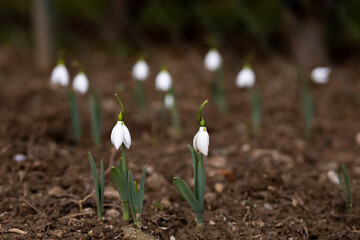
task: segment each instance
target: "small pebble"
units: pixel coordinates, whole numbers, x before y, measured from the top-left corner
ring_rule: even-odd
[[[268,210],[273,210],[273,206],[270,204],[269,203],[265,203],[264,206],[265,209]]]
[[[154,191],[158,191],[162,189],[162,188],[167,186],[168,184],[167,180],[164,177],[164,176],[158,173],[154,172],[153,174],[146,178],[146,184],[147,188],[148,188]]]
[[[211,225],[216,225],[216,223],[212,220],[210,220],[209,223]]]
[[[114,187],[110,186],[106,187],[105,186],[104,193],[104,198],[114,200],[120,200],[120,197],[118,192]]]
[[[116,218],[120,216],[120,212],[114,209],[110,209],[105,212],[105,217],[111,219],[112,219]]]
[[[62,187],[58,186],[54,186],[48,191],[48,195],[51,196],[56,197],[61,195],[64,194],[64,191]]]
[[[215,191],[218,193],[222,193],[224,191],[225,185],[221,183],[216,183],[214,186]]]
[[[172,234],[170,237],[170,240],[176,240],[176,239]]]
[[[13,156],[13,160],[14,160],[19,163],[25,160],[26,160],[26,156],[23,154],[18,153],[20,154],[16,154]]]
[[[50,233],[50,235],[57,237],[61,239],[63,235],[63,231],[61,230],[51,230]]]
[[[171,203],[168,199],[164,198],[160,201],[160,205],[164,206],[165,208],[169,208],[171,205]]]

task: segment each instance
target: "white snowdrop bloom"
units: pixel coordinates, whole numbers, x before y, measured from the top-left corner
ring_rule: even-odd
[[[238,74],[236,78],[236,86],[239,88],[251,88],[254,86],[256,79],[256,77],[254,72],[251,68],[247,67],[244,67]]]
[[[82,94],[85,94],[88,90],[89,86],[89,82],[87,77],[86,76],[83,72],[79,72],[75,77],[73,81],[73,87],[74,91],[76,91]]]
[[[169,74],[167,70],[162,70],[164,71],[159,72],[156,77],[155,82],[155,86],[158,91],[162,91],[166,92],[167,91],[171,88],[172,82],[172,78],[170,74]]]
[[[60,63],[54,68],[51,74],[51,83],[54,85],[58,85],[58,84],[64,87],[68,86],[69,82],[69,74],[67,69],[64,64]]]
[[[211,49],[205,56],[204,61],[205,68],[210,71],[215,71],[219,69],[222,63],[222,58],[219,52],[215,49]]]
[[[328,77],[331,72],[331,68],[327,67],[315,67],[311,72],[311,77],[314,82],[318,84],[324,84],[328,82]]]
[[[132,72],[132,77],[136,80],[141,81],[145,81],[149,74],[149,67],[145,60],[138,60],[133,67]]]
[[[200,152],[206,156],[208,155],[209,137],[206,127],[201,127],[200,125],[199,130],[194,137],[193,142],[193,146],[196,151]]]
[[[116,149],[118,150],[120,146],[124,143],[124,144],[129,150],[131,143],[131,138],[130,133],[123,121],[117,121],[116,125],[113,128],[111,134],[111,140]]]
[[[171,109],[173,107],[174,103],[174,96],[172,94],[168,93],[167,95],[166,93],[164,100],[164,104],[166,109]]]

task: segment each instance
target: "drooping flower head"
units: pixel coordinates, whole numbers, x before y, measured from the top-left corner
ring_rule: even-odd
[[[123,144],[129,149],[131,145],[131,138],[130,133],[124,122],[125,112],[125,108],[124,104],[122,100],[117,93],[115,95],[117,98],[122,108],[119,115],[118,116],[118,120],[116,124],[113,128],[111,134],[111,140],[116,149],[117,151],[122,144]]]
[[[205,56],[204,60],[204,64],[205,68],[209,71],[215,71],[219,69],[221,67],[222,63],[222,58],[218,50],[214,48],[212,49],[210,49]]]
[[[75,77],[73,81],[73,90],[80,93],[80,94],[84,94],[88,91],[89,85],[89,81],[87,77],[84,72],[79,72]]]
[[[163,67],[161,71],[157,74],[155,81],[155,84],[156,90],[165,92],[169,91],[172,85],[172,78],[171,76],[165,67]]]
[[[134,65],[132,71],[132,76],[135,80],[140,81],[145,81],[149,74],[149,67],[145,60],[143,59],[139,59]]]
[[[315,67],[311,72],[311,77],[314,82],[318,84],[324,84],[328,82],[329,78],[328,79],[330,72],[331,74],[331,68],[329,67]]]
[[[251,64],[245,64],[245,65],[240,71],[237,76],[236,81],[236,86],[239,88],[251,88],[254,86],[256,79],[256,78],[255,74],[250,65]]]
[[[207,103],[208,102],[206,99],[200,107],[198,113],[199,130],[196,134],[193,139],[193,146],[196,151],[201,153],[206,156],[208,155],[209,137],[209,135],[207,131],[205,119],[201,116],[202,110]]]
[[[52,71],[50,80],[51,80],[52,85],[60,85],[64,87],[68,86],[69,82],[69,74],[64,62],[64,60],[60,58],[58,61],[56,66]]]

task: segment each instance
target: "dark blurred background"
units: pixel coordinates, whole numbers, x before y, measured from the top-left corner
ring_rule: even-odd
[[[360,0],[265,0],[212,0],[208,1],[194,0],[142,0],[138,1],[120,0],[89,0],[85,1],[63,0],[0,0],[0,46],[11,48],[22,54],[36,54],[37,64],[40,69],[48,69],[56,60],[56,53],[60,47],[75,53],[90,53],[96,49],[110,54],[126,56],[149,52],[154,48],[165,46],[182,48],[183,47],[207,48],[213,46],[233,51],[241,56],[252,52],[265,57],[281,56],[305,67],[343,62],[358,56],[360,52]]]

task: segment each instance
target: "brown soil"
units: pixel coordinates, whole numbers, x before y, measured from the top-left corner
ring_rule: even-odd
[[[303,136],[301,105],[295,71],[288,66],[274,66],[267,62],[255,62],[254,69],[263,88],[263,116],[262,131],[259,136],[252,136],[248,130],[250,115],[247,91],[239,91],[234,88],[234,80],[240,64],[232,62],[225,70],[227,97],[230,113],[225,117],[219,117],[209,91],[212,75],[203,70],[201,60],[194,55],[194,61],[189,61],[177,52],[168,50],[169,69],[175,81],[183,132],[181,137],[175,137],[169,123],[161,123],[159,101],[161,94],[155,92],[153,79],[161,64],[153,59],[151,78],[146,83],[149,112],[145,117],[138,113],[132,92],[135,85],[130,78],[132,61],[107,57],[100,53],[75,58],[84,61],[94,88],[101,92],[103,113],[103,134],[101,147],[94,147],[91,140],[88,117],[88,103],[85,97],[80,97],[84,140],[76,146],[72,140],[65,91],[49,87],[48,74],[39,74],[33,69],[31,60],[2,48],[0,67],[2,68],[0,79],[0,239],[129,239],[129,223],[124,222],[121,216],[111,217],[121,211],[121,203],[114,191],[110,175],[106,176],[105,214],[107,218],[103,221],[97,221],[95,197],[84,198],[93,192],[93,182],[87,152],[91,150],[97,165],[102,158],[107,168],[113,146],[109,138],[111,129],[115,123],[119,108],[113,95],[116,91],[123,97],[127,108],[126,123],[132,135],[132,146],[127,152],[128,165],[139,180],[144,163],[148,165],[142,221],[142,232],[159,239],[169,239],[172,235],[177,239],[355,239],[360,236],[359,181],[360,168],[359,147],[355,140],[356,133],[360,131],[359,102],[360,83],[357,79],[359,75],[355,64],[348,63],[333,70],[330,83],[322,86],[312,86],[313,95],[316,101],[316,118],[312,137],[306,140]],[[198,107],[206,97],[211,102],[203,110],[210,136],[209,156],[204,159],[207,176],[206,202],[204,231],[200,232],[196,230],[195,216],[188,204],[176,191],[172,184],[172,178],[179,175],[189,184],[192,179],[192,164],[188,146],[197,130],[196,114]],[[351,181],[354,206],[353,212],[348,214],[340,188],[327,178],[327,172],[332,169],[338,172],[341,162],[347,167]],[[26,154],[26,160],[19,164],[12,159],[16,153]],[[231,52],[224,55],[226,60],[232,57]],[[114,159],[121,157],[119,151]],[[163,205],[163,209],[153,202]]]

